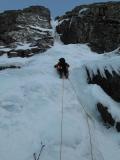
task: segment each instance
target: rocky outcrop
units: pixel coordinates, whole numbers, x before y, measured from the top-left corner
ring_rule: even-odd
[[[115,121],[110,113],[109,114],[108,108],[100,103],[98,103],[97,106],[98,111],[99,111],[104,122],[105,123],[110,125],[113,126],[115,125]]]
[[[86,68],[87,73],[88,77],[88,83],[91,84],[96,84],[100,86],[101,86],[102,89],[113,99],[118,102],[120,102],[120,74],[114,71],[112,71],[112,74],[107,70],[105,68],[104,72],[106,76],[106,78],[101,75],[99,69],[97,70],[97,74],[92,76],[92,79],[90,76],[89,70]]]
[[[120,131],[120,122],[116,122],[116,128],[119,133]]]
[[[112,51],[120,46],[120,2],[108,2],[106,3],[99,3],[88,5],[82,5],[74,8],[72,11],[68,12],[67,11],[65,15],[56,18],[59,22],[58,26],[56,28],[57,31],[60,35],[61,40],[66,44],[75,43],[86,43],[90,46],[92,50],[97,52],[100,53]]]
[[[107,107],[100,103],[98,103],[97,106],[97,108],[99,112],[104,123],[110,126],[115,126],[118,132],[120,132],[120,122],[116,122],[113,118],[111,113],[108,111],[108,107]]]
[[[20,66],[13,65],[9,65],[7,66],[0,66],[0,72],[1,70],[10,69],[17,69],[15,68],[19,69],[22,67]]]
[[[45,51],[53,45],[53,40],[51,26],[50,20],[51,20],[50,16],[50,12],[49,9],[46,8],[41,6],[31,6],[31,7],[20,10],[6,11],[0,14],[0,47],[1,45],[0,52],[1,54],[5,52],[6,54],[6,52],[9,54],[8,55],[12,56],[12,53],[14,53],[13,56],[15,56],[15,52],[16,52],[16,56],[29,56],[29,54],[33,54],[43,52]],[[4,51],[6,47],[9,48],[9,51]]]

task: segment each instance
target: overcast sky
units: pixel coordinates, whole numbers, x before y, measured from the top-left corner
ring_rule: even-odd
[[[43,5],[49,8],[51,11],[53,17],[64,14],[65,12],[70,10],[74,8],[76,6],[82,4],[86,4],[96,2],[108,2],[108,0],[0,0],[0,11],[15,9],[19,9],[27,7],[33,5]],[[112,0],[115,1],[120,1],[120,0]]]

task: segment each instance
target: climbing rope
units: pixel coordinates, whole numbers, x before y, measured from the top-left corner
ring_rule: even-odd
[[[60,138],[60,160],[62,159],[62,154],[63,140],[63,115],[64,107],[63,109],[64,105],[63,107],[64,99],[64,78],[62,81],[62,98],[61,111],[61,120],[60,131],[61,129]]]
[[[73,89],[79,103],[81,105],[83,110],[87,116],[88,117],[92,120],[94,120],[94,118],[91,114],[87,112],[83,104],[82,104],[78,95],[75,88],[70,79],[68,79],[72,87],[72,89]]]
[[[90,146],[91,150],[90,149],[91,154],[91,160],[94,160],[93,151],[92,137],[90,126],[89,121],[90,120],[88,119],[93,120],[93,116],[92,116],[88,113],[83,105],[83,103],[82,105],[79,97],[77,93],[75,88],[70,79],[68,79],[73,89],[79,103],[83,110],[86,115],[86,120],[88,127],[89,132],[90,144],[91,148]]]

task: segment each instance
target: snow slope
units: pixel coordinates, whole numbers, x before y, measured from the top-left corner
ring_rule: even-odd
[[[87,77],[86,78],[85,65],[89,66],[91,73],[96,71],[96,68],[99,67],[100,71],[104,75],[103,67],[107,65],[110,72],[113,67],[117,72],[120,59],[120,56],[116,56],[112,53],[108,55],[99,55],[93,52],[85,45],[64,45],[56,41],[53,47],[43,54],[37,55],[28,59],[17,58],[9,59],[4,56],[0,58],[0,63],[4,64],[8,63],[10,64],[14,63],[21,64],[22,68],[20,69],[8,69],[0,72],[0,122],[0,160],[33,160],[33,152],[39,153],[42,141],[45,146],[40,158],[43,160],[57,160],[60,156],[61,110],[62,106],[63,80],[60,80],[53,66],[57,62],[60,57],[65,57],[66,61],[70,64],[70,80],[64,80],[63,115],[63,139],[62,160],[92,160],[91,153],[92,153],[94,160],[120,160],[120,136],[114,128],[106,129],[101,122],[100,116],[97,111],[95,105],[97,101],[104,102],[104,104],[108,105],[115,118],[120,120],[120,104],[116,103],[108,96],[104,92],[98,85],[88,85],[86,81]],[[92,118],[87,118],[86,111],[91,117]],[[90,134],[91,136],[91,144],[90,141]]]

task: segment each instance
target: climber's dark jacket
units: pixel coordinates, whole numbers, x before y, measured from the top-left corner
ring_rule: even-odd
[[[64,58],[59,59],[59,62],[54,66],[57,70],[60,75],[61,79],[63,75],[67,78],[68,78],[69,71],[68,70],[68,69],[70,65],[67,63],[66,63]]]

